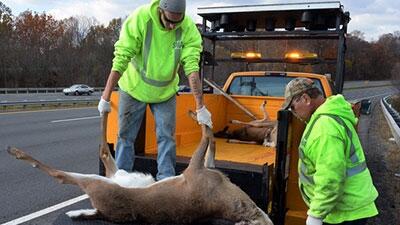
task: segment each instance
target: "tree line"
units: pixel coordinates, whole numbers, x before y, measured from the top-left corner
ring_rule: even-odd
[[[118,38],[122,22],[122,18],[116,18],[110,21],[108,25],[101,25],[95,18],[79,17],[71,17],[66,19],[58,20],[44,12],[39,13],[28,10],[21,13],[17,16],[13,15],[11,9],[0,1],[0,88],[29,87],[64,87],[76,83],[83,83],[93,86],[104,86],[112,64],[114,45]],[[354,31],[347,35],[346,68],[345,80],[381,80],[385,79],[400,80],[400,31],[392,33],[381,35],[377,41],[370,42],[366,41],[362,32]],[[336,46],[324,41],[286,42],[282,43],[253,41],[240,43],[226,43],[216,49],[217,54],[223,55],[233,49],[254,49],[274,55],[285,50],[300,48],[306,46],[310,47],[323,56],[329,58],[335,57]],[[313,72],[326,73],[332,69],[334,65],[329,66],[315,65],[310,66],[280,65],[271,65],[262,69],[298,69]],[[223,79],[232,71],[246,69],[244,65],[227,64],[225,66],[221,65],[217,71],[216,80]],[[204,42],[204,50],[211,51],[210,43]],[[210,69],[205,69],[206,77],[211,75]],[[260,69],[260,65],[252,65],[251,69]]]
[[[101,86],[105,84],[107,75],[110,70],[112,61],[114,44],[118,37],[121,26],[121,18],[114,19],[106,26],[99,24],[94,18],[80,17],[71,17],[67,19],[57,20],[49,14],[33,12],[28,10],[15,17],[7,6],[0,2],[0,87],[58,87],[69,86],[74,83],[85,83],[94,86]]]

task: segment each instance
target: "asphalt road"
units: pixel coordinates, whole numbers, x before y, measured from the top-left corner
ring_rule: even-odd
[[[30,153],[36,158],[48,164],[63,170],[84,173],[98,173],[98,145],[100,141],[100,121],[96,108],[86,108],[84,109],[77,109],[0,114],[0,209],[0,224],[4,223],[79,196],[83,194],[77,187],[69,185],[60,185],[51,178],[39,172],[23,162],[15,160],[5,152],[5,147],[9,145],[16,146]],[[381,97],[399,92],[391,86],[345,90],[344,94],[348,100],[372,97],[374,102],[378,101]],[[49,218],[41,217],[37,223],[27,222],[23,224],[40,224],[45,225]]]
[[[374,99],[379,98],[396,93],[398,93],[398,91],[395,87],[391,86],[382,86],[380,87],[376,87],[349,89],[344,89],[343,93],[346,98],[346,99],[351,100],[357,99],[370,98]]]
[[[86,173],[98,173],[98,148],[100,141],[100,121],[97,110],[93,108],[87,109],[79,109],[32,112],[0,114],[0,207],[0,224],[48,207],[75,197],[82,194],[79,188],[69,185],[60,185],[49,177],[32,168],[28,164],[14,159],[4,151],[7,145],[15,146],[28,152],[38,159],[48,164],[67,171]],[[81,119],[79,120],[68,120],[70,119]]]

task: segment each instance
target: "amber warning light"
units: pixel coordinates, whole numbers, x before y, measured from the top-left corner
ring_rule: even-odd
[[[255,52],[232,52],[231,54],[231,58],[234,59],[261,59],[261,53]]]
[[[318,57],[319,56],[315,53],[307,53],[293,52],[289,52],[291,53],[286,53],[285,55],[285,59],[317,59]]]

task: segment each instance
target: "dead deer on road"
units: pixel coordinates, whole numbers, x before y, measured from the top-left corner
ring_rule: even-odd
[[[276,145],[277,126],[277,122],[271,120],[265,108],[266,104],[265,100],[259,109],[263,112],[263,119],[259,120],[255,120],[248,122],[244,122],[237,120],[232,120],[231,123],[234,124],[244,125],[244,127],[232,131],[228,131],[229,127],[225,127],[223,131],[218,132],[214,135],[217,137],[221,137],[228,138],[228,142],[235,143],[242,143],[261,144],[265,146],[271,147],[275,147]]]
[[[67,172],[55,169],[40,162],[24,152],[15,148],[8,148],[8,152],[19,160],[23,160],[53,177],[61,183],[77,185],[89,196],[93,209],[79,210],[67,212],[68,216],[74,219],[102,219],[117,222],[137,221],[156,224],[170,222],[184,224],[208,218],[229,220],[237,224],[262,225],[272,225],[271,219],[238,187],[229,181],[227,177],[217,170],[206,168],[204,164],[211,165],[214,158],[210,157],[205,160],[206,149],[209,145],[209,151],[215,151],[215,145],[211,129],[203,125],[201,142],[195,151],[186,170],[180,175],[155,182],[152,176],[139,173],[128,173],[122,170],[118,170],[106,142],[106,135],[107,113],[102,119],[102,144],[100,148],[100,157],[105,166],[106,172],[106,177]]]

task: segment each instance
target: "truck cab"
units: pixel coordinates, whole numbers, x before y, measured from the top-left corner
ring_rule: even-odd
[[[213,85],[221,85],[210,93],[204,93],[204,101],[212,116],[214,133],[223,130],[227,125],[234,130],[238,125],[229,124],[233,120],[249,121],[264,116],[258,107],[266,100],[266,109],[272,120],[276,120],[278,125],[276,147],[266,147],[262,145],[229,143],[225,138],[216,138],[216,167],[227,175],[231,181],[244,190],[272,219],[274,224],[283,225],[305,224],[307,208],[302,201],[297,185],[297,162],[298,158],[297,149],[304,127],[303,123],[298,120],[288,110],[280,110],[284,100],[284,92],[286,84],[296,77],[308,77],[314,81],[326,97],[342,92],[343,84],[345,44],[345,36],[350,13],[344,11],[340,2],[317,2],[313,3],[300,3],[211,7],[198,8],[198,14],[204,20],[200,26],[205,48],[201,63],[201,78],[205,80],[223,80],[223,83],[213,82]],[[176,172],[180,173],[185,169],[201,137],[200,127],[186,114],[190,110],[195,110],[194,96],[186,90],[178,94],[176,114],[177,120],[175,137],[177,161]],[[136,156],[133,170],[156,174],[157,143],[155,135],[155,122],[148,107],[135,144]],[[335,57],[321,57],[311,52],[300,49],[295,52],[284,52],[271,54],[255,43],[279,41],[292,41],[305,40],[309,43],[322,40],[334,41]],[[111,111],[108,122],[107,139],[110,149],[115,149],[118,131],[118,90],[111,95]],[[291,71],[290,65],[307,65],[328,64],[336,71],[323,71],[324,73],[297,71]],[[283,65],[281,70],[263,70],[258,66],[263,64]],[[239,67],[244,69],[225,74],[216,67],[234,68]],[[224,44],[233,41],[232,45]],[[324,74],[331,73],[332,77]]]

